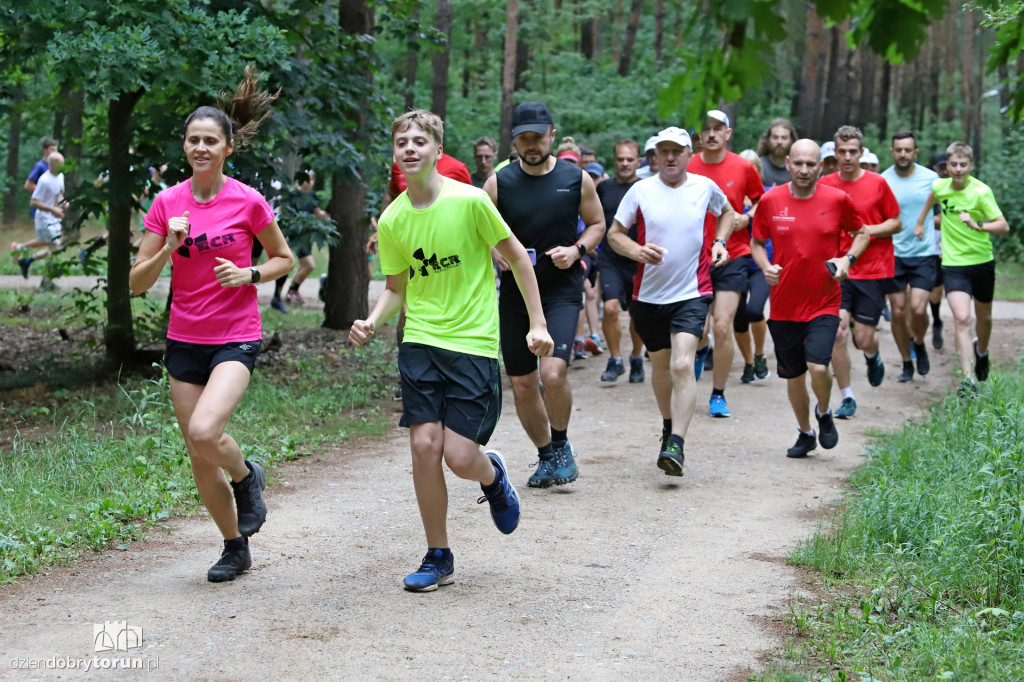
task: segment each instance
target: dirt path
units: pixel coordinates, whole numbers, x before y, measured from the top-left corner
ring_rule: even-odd
[[[395,427],[388,438],[323,454],[277,469],[268,493],[270,520],[253,541],[254,569],[233,583],[215,585],[205,581],[205,571],[216,558],[219,540],[208,518],[181,521],[122,552],[109,551],[0,590],[0,677],[7,679],[135,679],[140,672],[82,668],[127,659],[152,668],[147,675],[165,679],[268,680],[456,678],[738,680],[784,643],[783,621],[791,595],[802,588],[798,571],[784,564],[787,551],[814,530],[824,504],[838,497],[843,479],[860,461],[868,430],[889,429],[921,414],[922,405],[953,383],[950,321],[945,351],[934,353],[932,374],[909,385],[895,383],[899,359],[888,331],[881,334],[888,375],[880,390],[867,387],[861,359],[855,354],[855,388],[860,406],[855,420],[839,422],[840,445],[800,462],[783,457],[797,434],[782,382],[776,378],[748,386],[738,384],[738,364],[727,392],[733,419],[715,420],[706,415],[709,377],[699,383],[698,412],[687,440],[686,477],[670,479],[655,467],[660,423],[649,384],[599,383],[606,355],[576,363],[570,370],[576,400],[570,436],[580,454],[581,479],[569,486],[537,492],[524,486],[535,456],[516,418],[509,389],[493,445],[504,452],[523,500],[523,521],[513,536],[500,536],[477,501],[479,487],[449,476],[451,536],[457,564],[455,584],[430,594],[409,594],[400,589],[401,579],[416,566],[425,549],[412,486],[406,433]],[[1004,362],[1019,357],[1024,326],[1017,306],[997,306],[998,321],[992,354]],[[143,648],[94,654],[94,625],[110,621],[144,628]],[[78,670],[13,670],[11,665],[45,665],[51,660]]]

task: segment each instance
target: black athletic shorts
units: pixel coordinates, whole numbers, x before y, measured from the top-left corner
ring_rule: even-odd
[[[808,370],[808,363],[826,365],[830,363],[840,320],[838,316],[830,315],[823,315],[806,322],[784,321],[769,319],[767,323],[773,340],[777,362],[777,373],[780,378],[788,379],[802,376]]]
[[[304,258],[312,255],[312,248],[308,245],[301,245],[295,247],[295,255],[296,259]]]
[[[912,288],[930,291],[936,286],[940,264],[938,255],[918,257],[895,258],[895,272],[894,279],[899,291],[903,291],[908,285]]]
[[[179,381],[205,387],[214,368],[221,363],[232,361],[240,362],[252,373],[261,345],[261,340],[220,344],[195,344],[168,339],[166,344],[165,365],[170,376]]]
[[[599,269],[597,259],[592,256],[588,252],[582,259],[582,263],[585,273],[585,279],[589,281],[592,286],[596,285]]]
[[[892,278],[866,279],[860,280],[846,279],[841,282],[841,309],[849,311],[854,322],[877,327],[884,306],[886,295],[901,290]]]
[[[526,341],[526,336],[530,329],[529,316],[527,310],[509,306],[499,305],[501,351],[506,373],[510,376],[524,376],[537,370],[539,358],[530,351]],[[569,362],[580,312],[582,308],[581,302],[572,303],[561,301],[545,303],[542,299],[542,305],[547,324],[547,330],[554,343],[553,356]]]
[[[995,260],[986,263],[964,266],[942,266],[943,279],[946,291],[960,291],[970,294],[977,302],[986,303],[991,303],[994,298],[995,270]]]
[[[653,304],[634,300],[631,305],[631,317],[637,331],[648,351],[653,352],[671,347],[671,333],[688,333],[699,338],[703,336],[704,328],[712,298],[707,296],[688,300],[664,304]]]
[[[601,256],[599,261],[601,274],[601,287],[602,301],[618,299],[623,310],[628,310],[631,302],[634,286],[634,280],[637,269],[637,263],[631,260],[620,258]]]
[[[735,332],[742,333],[749,331],[750,323],[764,321],[764,309],[769,297],[770,289],[762,270],[758,269],[748,271],[748,278],[749,290],[741,296],[740,304],[734,319],[733,327]]]
[[[725,265],[717,267],[713,265],[710,268],[710,275],[714,291],[723,291],[746,292],[748,288],[748,275],[750,256],[744,256],[728,261]]]
[[[482,445],[486,444],[494,431],[500,414],[501,400],[500,375],[496,359],[448,350],[417,343],[402,343],[399,348],[398,362],[401,379],[403,410],[399,426],[407,427],[422,423],[439,422],[456,433]]]

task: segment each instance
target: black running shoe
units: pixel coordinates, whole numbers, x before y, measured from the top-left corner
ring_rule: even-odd
[[[645,379],[645,373],[643,363],[643,358],[639,357],[635,358],[630,356],[630,361],[629,383],[642,383]]]
[[[767,379],[770,375],[770,371],[768,368],[766,357],[763,355],[755,355],[754,360],[754,371],[756,379],[761,380]]]
[[[22,275],[24,279],[29,279],[29,269],[32,262],[31,258],[18,258],[17,261]]]
[[[664,471],[666,475],[680,477],[684,475],[683,470],[685,457],[682,448],[676,443],[672,442],[668,442],[659,454],[657,461],[657,466]]]
[[[231,482],[236,504],[239,531],[242,536],[248,537],[258,532],[266,520],[267,512],[266,506],[262,496],[262,492],[266,485],[264,470],[259,464],[247,461],[245,463],[251,474],[239,482]]]
[[[898,383],[906,383],[912,381],[914,373],[914,363],[906,360],[903,364],[903,369],[901,374],[896,379]]]
[[[817,441],[815,434],[806,434],[801,431],[795,444],[787,450],[787,457],[792,458],[804,458],[812,451],[816,449]]]
[[[838,434],[831,410],[820,416],[815,415],[819,426],[819,442],[824,449],[831,449],[835,447],[838,442]]]
[[[978,343],[977,339],[974,339],[973,344],[973,349],[975,362],[974,371],[978,381],[986,381],[989,374],[989,353],[987,352],[983,355],[980,354],[978,350]]]
[[[552,482],[556,485],[564,485],[575,481],[578,477],[578,467],[574,455],[574,449],[568,440],[563,443],[561,447],[556,448],[553,459]]]
[[[538,461],[532,466],[536,466],[536,470],[528,479],[527,486],[535,488],[546,488],[551,486],[554,481],[554,472],[555,468],[554,459],[554,454],[546,456],[540,454]]]
[[[755,382],[754,363],[746,363],[744,366],[743,372],[739,381],[746,384],[753,383]]]
[[[251,567],[251,556],[248,546],[248,540],[244,536],[234,540],[224,540],[224,548],[220,558],[215,565],[208,570],[208,582],[220,582],[233,581],[238,575]]]
[[[867,375],[870,385],[874,387],[880,386],[883,381],[885,372],[884,364],[880,358],[880,354],[876,352],[876,354],[866,359],[867,363]]]
[[[933,324],[932,335],[932,340],[933,348],[937,350],[941,350],[944,344],[942,332],[943,328],[943,324],[941,321],[937,321]]]
[[[927,375],[930,370],[930,362],[925,345],[923,344],[914,343],[913,346],[916,357],[917,371],[921,376]]]

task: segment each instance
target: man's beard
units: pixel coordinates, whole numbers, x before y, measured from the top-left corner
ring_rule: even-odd
[[[526,155],[521,156],[521,160],[528,165],[536,167],[541,165],[545,163],[547,159],[551,156],[550,151],[541,156],[540,160],[535,163],[528,160]]]

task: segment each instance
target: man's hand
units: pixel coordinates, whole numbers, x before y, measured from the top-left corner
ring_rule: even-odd
[[[370,255],[375,255],[377,252],[378,239],[378,235],[375,231],[368,239],[365,248],[365,252]]]
[[[533,354],[539,357],[543,357],[550,356],[553,351],[553,341],[545,326],[544,328],[532,328],[526,337],[528,347]]]
[[[544,253],[552,259],[555,266],[560,269],[569,269],[576,261],[580,259],[579,251],[575,245],[572,246],[565,246],[555,247]]]
[[[827,260],[826,263],[832,263],[835,267],[835,272],[832,276],[835,281],[840,282],[847,279],[851,265],[849,260],[845,255]]]
[[[922,240],[924,236],[925,232],[925,228],[923,223],[919,222],[915,226],[913,230],[913,234],[918,240]]]
[[[50,211],[56,218],[63,219],[66,214],[61,206],[56,205],[50,207]]]
[[[355,320],[352,325],[349,332],[348,338],[351,343],[358,347],[362,345],[374,337],[375,332],[370,323],[365,320]]]
[[[170,218],[168,224],[168,232],[166,240],[166,244],[173,250],[177,250],[189,234],[190,228],[188,217],[189,212],[186,210],[182,216]]]
[[[640,247],[636,260],[639,262],[652,265],[660,264],[664,260],[664,255],[668,253],[668,250],[653,243],[646,243]]]
[[[780,280],[780,275],[783,267],[776,264],[773,264],[763,270],[767,282],[770,286],[774,286],[778,284]]]
[[[510,265],[508,262],[495,247],[491,247],[491,254],[493,260],[500,270],[504,272],[510,270]]]
[[[214,272],[218,280],[222,287],[237,287],[251,284],[253,273],[248,267],[244,268],[238,268],[232,261],[219,257],[214,258],[220,264],[214,267]]]
[[[712,256],[712,264],[716,267],[720,267],[726,264],[730,259],[728,251],[725,245],[721,244],[722,243],[717,241],[713,243],[711,252]]]

